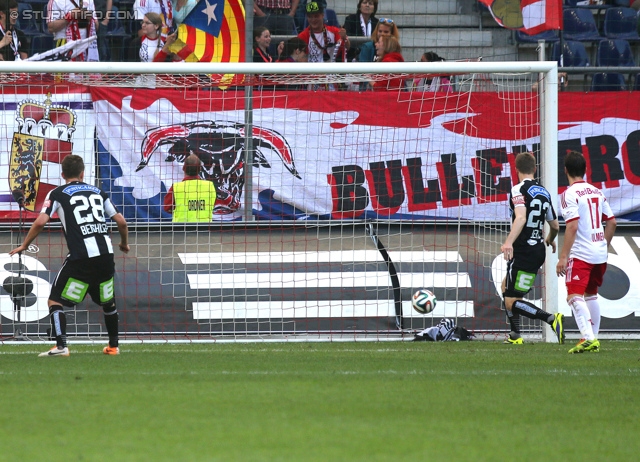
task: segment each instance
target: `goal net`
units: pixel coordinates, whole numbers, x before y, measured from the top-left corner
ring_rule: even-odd
[[[555,62],[477,62],[334,64],[206,64],[70,63],[0,63],[4,111],[0,120],[2,152],[0,197],[2,280],[21,276],[33,284],[23,297],[0,292],[0,321],[3,340],[20,334],[31,340],[47,340],[49,327],[47,303],[50,288],[66,254],[66,242],[56,216],[24,255],[10,257],[7,252],[21,242],[50,190],[63,183],[59,162],[69,152],[85,158],[85,180],[104,189],[129,223],[132,252],[125,256],[116,249],[116,296],[123,341],[214,341],[254,339],[295,340],[412,339],[414,334],[447,318],[474,332],[479,339],[501,340],[508,330],[499,290],[505,267],[499,249],[509,230],[508,193],[517,182],[513,160],[519,151],[532,151],[538,157],[541,182],[551,191],[557,190],[557,72]],[[173,223],[171,211],[164,202],[173,184],[182,181],[184,159],[194,153],[203,161],[198,177],[214,182],[218,196],[211,223]],[[69,339],[95,341],[106,335],[100,310],[88,299],[67,312]],[[557,310],[557,280],[551,266],[543,268],[528,299],[552,312]],[[411,294],[424,287],[437,295],[436,310],[423,316],[411,308]],[[544,327],[534,323],[523,326],[525,336],[545,340]],[[18,188],[25,192],[24,209],[19,208],[10,194]]]

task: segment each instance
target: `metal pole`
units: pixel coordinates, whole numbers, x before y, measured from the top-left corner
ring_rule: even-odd
[[[545,74],[538,85],[539,97],[539,109],[541,114],[540,139],[541,159],[545,161],[541,163],[541,179],[542,183],[550,193],[556,210],[558,206],[557,198],[558,190],[558,139],[557,135],[558,125],[558,73],[557,62],[555,67]],[[542,293],[543,309],[552,313],[558,312],[558,278],[556,274],[557,254],[548,251],[544,266],[544,281]],[[555,337],[549,325],[543,322],[542,337],[545,342],[555,342]],[[540,46],[539,53],[540,60],[544,62],[544,46]]]
[[[245,86],[245,102],[244,119],[245,123],[244,176],[245,180],[244,187],[244,207],[243,220],[246,222],[253,221],[252,207],[253,203],[253,168],[254,150],[252,133],[253,131],[253,88],[251,84],[252,76],[250,73],[245,76],[249,84]],[[245,62],[249,63],[253,61],[253,10],[254,4],[253,0],[245,0],[244,4],[245,8]]]

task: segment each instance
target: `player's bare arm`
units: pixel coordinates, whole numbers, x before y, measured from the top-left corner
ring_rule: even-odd
[[[116,222],[120,236],[121,240],[119,244],[119,247],[122,252],[128,253],[130,249],[128,242],[128,228],[127,223],[125,219],[121,213],[118,213],[111,218]]]
[[[566,272],[569,254],[574,243],[577,235],[578,227],[578,220],[572,220],[566,224],[563,245],[561,251],[559,255],[559,260],[556,268],[556,272],[558,276],[564,276]]]
[[[501,251],[503,254],[506,261],[513,259],[513,244],[524,228],[526,221],[526,208],[522,206],[514,208],[515,218],[511,226],[511,230],[504,243],[501,247]]]
[[[604,231],[605,237],[607,244],[610,244],[615,232],[617,225],[617,223],[615,217],[611,218],[605,222],[605,227]]]
[[[557,219],[549,221],[548,222],[550,229],[549,233],[546,237],[545,244],[552,247],[552,252],[556,254],[556,242],[555,240],[559,232],[559,224]]]

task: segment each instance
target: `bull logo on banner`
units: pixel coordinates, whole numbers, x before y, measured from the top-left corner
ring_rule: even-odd
[[[43,201],[48,191],[42,191],[40,195],[40,177],[44,160],[59,163],[64,156],[72,152],[72,145],[71,141],[77,119],[74,111],[65,106],[53,105],[49,93],[43,104],[33,100],[25,100],[19,103],[16,118],[18,129],[14,134],[11,147],[9,176],[8,180],[10,191],[20,190],[24,192],[24,209],[34,212]]]
[[[217,193],[217,198],[214,213],[223,215],[236,212],[240,208],[244,179],[245,125],[240,123],[208,121],[197,121],[181,124],[158,127],[148,130],[142,143],[141,150],[142,156],[136,172],[146,167],[152,155],[160,146],[171,145],[164,161],[171,162],[184,162],[187,156],[192,153],[198,156],[202,162],[200,177],[205,180],[214,181]],[[295,167],[291,147],[284,137],[276,131],[259,127],[252,127],[252,138],[254,148],[253,165],[257,167],[272,168],[267,155],[274,154],[291,174],[297,178],[301,178]]]

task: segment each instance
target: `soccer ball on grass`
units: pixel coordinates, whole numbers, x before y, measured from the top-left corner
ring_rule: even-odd
[[[413,294],[412,299],[412,306],[414,310],[421,314],[427,314],[432,312],[436,308],[437,299],[434,293],[427,289],[420,289]]]

